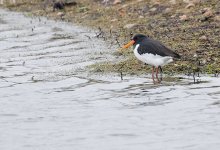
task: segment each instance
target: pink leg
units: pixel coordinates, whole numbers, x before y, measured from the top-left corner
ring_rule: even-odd
[[[154,76],[154,72],[155,68],[156,67],[152,66],[152,79],[155,84]]]
[[[159,67],[157,67],[156,70],[156,76],[158,83],[160,83],[162,79],[159,79],[158,77]]]
[[[156,71],[156,77],[158,81],[158,70],[159,70],[157,66]]]

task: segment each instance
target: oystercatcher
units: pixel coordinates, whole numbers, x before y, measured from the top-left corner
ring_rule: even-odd
[[[156,40],[152,39],[145,35],[141,34],[136,34],[131,40],[128,44],[124,45],[123,48],[128,48],[133,45],[134,49],[134,55],[141,61],[152,66],[152,78],[155,83],[154,77],[155,67],[156,69],[156,77],[158,81],[159,82],[160,82],[158,78],[158,71],[160,68],[162,72],[162,68],[161,67],[173,61],[173,58],[180,58],[180,55],[174,52],[165,46],[160,42]]]

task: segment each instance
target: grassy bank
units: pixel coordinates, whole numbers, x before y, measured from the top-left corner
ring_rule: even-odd
[[[166,45],[181,55],[182,59],[166,66],[164,68],[165,73],[175,73],[188,74],[198,72],[212,74],[218,74],[220,70],[220,4],[219,0],[194,0],[190,3],[182,0],[129,0],[125,0],[116,4],[102,4],[100,0],[76,0],[77,5],[71,6],[66,6],[65,10],[61,10],[53,12],[52,5],[48,4],[41,0],[19,0],[22,2],[15,4],[5,4],[4,6],[12,10],[29,12],[31,15],[46,16],[55,19],[62,19],[71,22],[77,23],[84,26],[88,26],[95,29],[99,29],[99,34],[96,38],[101,38],[119,47],[125,43],[130,39],[132,33],[141,33],[146,34],[155,39],[159,40]],[[133,74],[151,71],[145,66],[134,58],[132,50],[128,52],[124,53],[124,59],[120,62],[105,62],[102,64],[96,64],[90,67],[93,71],[102,72],[121,71]],[[115,53],[116,57],[122,54]]]

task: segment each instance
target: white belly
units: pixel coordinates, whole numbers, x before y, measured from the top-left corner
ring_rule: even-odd
[[[137,50],[140,45],[138,43],[134,49],[134,53],[137,58],[141,61],[145,63],[156,67],[161,66],[163,66],[173,61],[173,58],[170,56],[164,56],[156,55],[149,53],[147,53],[140,55]]]

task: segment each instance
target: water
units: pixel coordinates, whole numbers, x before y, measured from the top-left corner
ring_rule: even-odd
[[[151,79],[144,76],[125,76],[123,81],[120,80],[120,76],[116,74],[112,75],[92,74],[87,71],[86,66],[99,61],[114,60],[111,54],[113,50],[108,49],[106,44],[102,41],[94,37],[95,32],[65,23],[51,21],[44,18],[30,18],[17,13],[0,10],[0,134],[0,150],[33,150],[37,149],[44,150],[122,150],[159,150],[163,149],[172,150],[216,150],[220,149],[220,91],[219,78],[203,77],[199,78],[204,83],[198,84],[192,84],[193,80],[190,78],[185,78],[178,82],[165,82],[161,85],[153,85]]]

